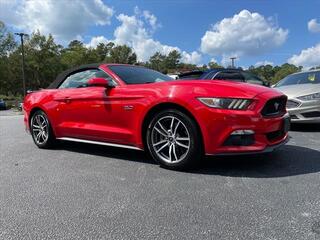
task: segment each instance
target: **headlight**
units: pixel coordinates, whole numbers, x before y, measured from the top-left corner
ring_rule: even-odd
[[[297,97],[299,99],[303,101],[309,101],[316,100],[320,100],[320,92],[316,93],[308,95]]]
[[[214,108],[226,109],[239,110],[246,110],[251,103],[252,101],[248,99],[244,99],[228,98],[198,98],[199,101],[208,106]]]

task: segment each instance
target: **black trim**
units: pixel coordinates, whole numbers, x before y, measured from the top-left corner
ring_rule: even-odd
[[[77,72],[89,69],[99,69],[99,67],[103,64],[101,63],[91,63],[93,64],[88,64],[75,67],[67,70],[59,74],[56,78],[47,88],[48,89],[54,89],[58,88],[63,81],[70,75]]]
[[[207,154],[205,155],[212,156],[228,156],[245,155],[249,155],[265,153],[269,153],[274,151],[275,150],[288,142],[290,142],[289,141],[291,137],[289,136],[287,136],[283,141],[279,143],[274,145],[270,145],[265,148],[265,149],[261,151],[257,151],[239,152],[231,152],[221,153],[211,154]]]
[[[306,118],[311,118],[320,117],[320,111],[314,111],[310,112],[302,113],[300,114],[302,115]]]

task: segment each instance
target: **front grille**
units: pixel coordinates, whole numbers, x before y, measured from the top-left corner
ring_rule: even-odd
[[[269,117],[281,115],[285,113],[286,111],[286,106],[287,98],[286,96],[282,96],[280,97],[274,98],[268,101],[267,102],[261,112],[262,115],[266,117]]]
[[[300,103],[292,100],[288,100],[286,105],[287,109],[295,108],[300,106]]]
[[[290,115],[290,118],[293,119],[300,119],[295,115]]]
[[[320,112],[318,111],[314,111],[312,112],[302,113],[301,116],[302,114],[305,118],[309,118],[320,117]]]

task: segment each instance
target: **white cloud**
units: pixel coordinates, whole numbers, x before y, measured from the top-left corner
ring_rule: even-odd
[[[70,1],[52,0],[14,0],[12,1],[6,0],[1,3],[1,12],[2,18],[7,24],[19,29],[29,32],[39,30],[43,34],[52,33],[54,37],[61,41],[69,41],[86,32],[89,26],[94,25],[105,25],[110,24],[110,20],[113,15],[114,11],[100,0],[74,0]]]
[[[134,15],[130,16],[123,14],[119,14],[117,17],[121,24],[115,29],[114,34],[114,41],[117,45],[125,44],[133,48],[136,54],[139,61],[146,61],[156,52],[160,52],[163,54],[168,54],[171,50],[176,50],[180,52],[182,56],[182,61],[187,63],[198,64],[201,60],[201,54],[195,51],[190,53],[182,51],[179,47],[167,45],[153,39],[152,34],[156,24],[158,25],[156,18],[154,15],[147,11],[143,11],[143,14],[140,14],[141,12],[136,6]],[[148,28],[147,23],[151,26]]]
[[[273,62],[267,61],[259,61],[253,65],[256,67],[262,66],[269,65],[273,66],[275,64]]]
[[[299,55],[293,55],[290,59],[289,57],[288,62],[297,66],[303,66],[305,69],[313,67],[318,66],[320,65],[320,43],[316,44],[318,45],[302,50]]]
[[[200,64],[202,60],[202,58],[201,54],[196,51],[194,51],[190,53],[184,52],[186,51],[182,51],[181,56],[181,62],[185,63],[196,64]]]
[[[151,14],[149,11],[145,10],[144,12],[143,10],[143,15],[144,17],[148,22],[152,28],[153,29],[155,30],[157,28],[161,26],[162,25],[158,24],[157,19],[155,16],[156,15]]]
[[[311,19],[308,23],[308,30],[311,32],[316,33],[320,32],[320,23],[317,22],[317,19]]]
[[[210,62],[218,63],[218,62],[215,58],[211,58]]]
[[[240,13],[235,15],[231,18],[225,18],[211,27],[204,35],[201,40],[201,52],[209,54],[213,56],[222,55],[254,56],[262,54],[274,48],[281,46],[286,41],[288,33],[288,30],[278,27],[273,23],[271,18],[266,19],[266,18],[258,13],[252,13],[247,10],[242,10]]]
[[[86,46],[86,47],[90,48],[88,47],[94,48],[98,46],[100,42],[101,43],[108,44],[106,43],[111,42],[108,39],[103,36],[95,36],[97,37],[92,37],[89,43],[85,44]]]

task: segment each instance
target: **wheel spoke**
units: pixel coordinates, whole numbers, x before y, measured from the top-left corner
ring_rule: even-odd
[[[172,156],[172,152],[173,144],[171,143],[169,147],[169,161],[172,161],[172,157],[170,156]]]
[[[36,121],[39,126],[42,127],[42,124],[40,120],[40,116],[38,115],[34,118],[36,118]]]
[[[170,128],[171,132],[172,131],[174,123],[175,118],[173,116],[171,121]]]
[[[167,140],[163,140],[158,142],[152,145],[154,146],[154,147],[164,143],[168,141]]]
[[[37,125],[33,124],[32,127],[38,129],[42,128],[41,127]],[[34,128],[34,130],[35,130],[35,129]]]
[[[45,131],[43,131],[42,134],[43,140],[45,141],[47,137],[47,135]]]
[[[166,137],[167,137],[167,134],[162,132],[161,130],[156,127],[154,127],[155,130],[162,135]]]
[[[177,145],[173,144],[173,154],[176,162],[178,159],[176,153],[176,146]]]
[[[43,128],[44,127],[46,126],[46,120],[44,118],[42,124],[41,122]]]
[[[158,153],[167,146],[170,144],[168,142],[165,144],[156,151]]]
[[[160,127],[165,133],[166,134],[168,134],[168,132],[163,126],[160,122],[159,120],[158,123],[158,124]]]
[[[177,131],[178,127],[180,123],[180,121],[178,121],[177,125],[176,125],[174,130],[173,133],[175,135]]]
[[[41,130],[36,136],[36,141],[39,142],[41,134],[42,134]]]
[[[189,141],[191,140],[187,137],[177,137],[176,140],[179,141]]]
[[[176,144],[184,148],[188,149],[190,147],[188,146],[177,141],[176,140]]]

